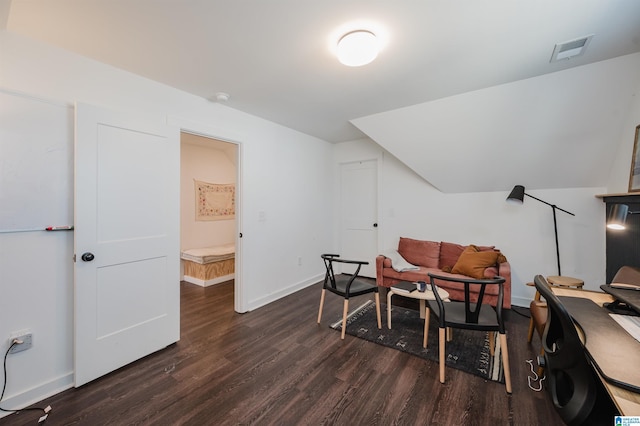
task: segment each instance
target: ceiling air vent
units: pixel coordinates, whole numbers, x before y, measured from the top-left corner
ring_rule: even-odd
[[[592,34],[580,38],[557,44],[555,46],[550,62],[555,62],[572,58],[578,56],[582,55],[585,51],[590,42],[594,35]]]

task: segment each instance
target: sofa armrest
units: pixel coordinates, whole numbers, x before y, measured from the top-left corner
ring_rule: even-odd
[[[504,296],[503,307],[507,309],[511,309],[511,270],[509,262],[503,262],[498,265],[498,274],[504,278],[505,278],[505,282],[503,285],[504,292]]]
[[[384,260],[387,258],[383,255],[378,255],[376,258],[376,285],[379,286],[383,286],[383,268]]]

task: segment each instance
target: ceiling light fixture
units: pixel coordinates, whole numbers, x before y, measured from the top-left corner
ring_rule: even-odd
[[[380,46],[375,34],[367,30],[356,30],[347,33],[341,37],[337,44],[337,55],[338,59],[342,64],[353,67],[365,65],[373,61],[378,55]]]

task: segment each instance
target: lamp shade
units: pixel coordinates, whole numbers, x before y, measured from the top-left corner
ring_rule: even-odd
[[[613,230],[621,230],[625,229],[626,225],[625,226],[629,207],[625,204],[614,204],[611,208],[608,215],[606,227]]]
[[[516,202],[522,204],[524,200],[525,193],[525,189],[524,186],[520,185],[515,185],[511,192],[507,198],[506,200],[509,202]]]

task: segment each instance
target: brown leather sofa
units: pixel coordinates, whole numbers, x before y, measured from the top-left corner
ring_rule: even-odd
[[[430,282],[429,272],[440,275],[458,277],[470,277],[478,279],[499,276],[505,278],[503,308],[511,309],[511,275],[510,264],[494,246],[465,246],[448,242],[438,242],[400,237],[397,252],[408,262],[419,269],[398,271],[394,269],[391,257],[383,254],[376,256],[376,281],[378,286],[389,287],[401,281],[421,281]],[[436,285],[446,290],[451,300],[464,300],[464,284],[440,280],[436,280]],[[495,306],[497,298],[497,286],[491,286],[496,288],[486,294],[484,298],[487,302]],[[462,261],[466,259],[473,259],[471,264]],[[458,273],[462,271],[468,273]]]

